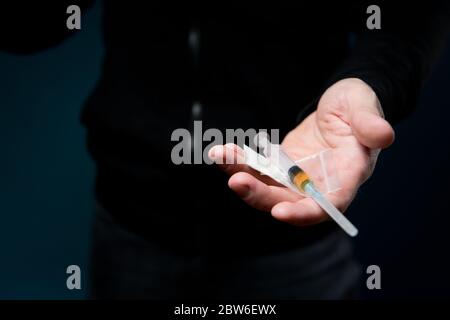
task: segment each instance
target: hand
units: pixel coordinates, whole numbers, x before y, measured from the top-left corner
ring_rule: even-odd
[[[299,125],[287,134],[282,143],[284,149],[292,159],[299,159],[326,149],[332,149],[334,159],[339,176],[341,187],[339,191],[327,194],[327,198],[341,211],[345,211],[353,199],[358,189],[372,174],[380,149],[388,147],[394,141],[394,131],[390,124],[383,119],[380,104],[374,91],[364,82],[355,78],[349,78],[340,81],[331,86],[322,96],[318,104],[317,110],[311,114]],[[305,198],[278,184],[271,179],[256,172],[247,166],[240,164],[218,164],[222,169],[231,176],[228,185],[233,190],[247,203],[254,208],[269,212],[277,219],[299,226],[314,224],[327,220],[328,216],[311,198]],[[238,160],[243,151],[235,145],[230,144],[223,146],[216,146],[210,150],[210,156],[215,162],[224,163],[231,163],[224,160],[231,157]]]

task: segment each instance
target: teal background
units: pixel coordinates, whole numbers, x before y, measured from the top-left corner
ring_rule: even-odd
[[[101,27],[101,6],[98,2],[82,19],[82,30],[74,31],[73,36],[59,46],[34,55],[18,56],[0,52],[0,280],[0,299],[32,298],[36,299],[59,298],[82,298],[86,296],[87,259],[88,255],[90,223],[93,207],[93,178],[94,168],[85,148],[85,132],[79,121],[82,105],[99,77],[102,56]],[[66,267],[72,264],[78,264],[82,270],[82,290],[66,290]]]

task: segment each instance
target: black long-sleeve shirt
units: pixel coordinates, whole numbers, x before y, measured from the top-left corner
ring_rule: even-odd
[[[411,3],[406,6],[390,3],[378,3],[381,10],[381,30],[368,30],[366,24],[368,3],[344,2],[331,4],[319,1],[286,5],[229,3],[222,5],[189,4],[182,7],[167,6],[153,0],[151,4],[105,1],[103,22],[105,50],[102,76],[83,111],[82,120],[88,131],[88,147],[97,164],[97,195],[101,204],[114,214],[118,221],[148,237],[180,247],[191,248],[207,239],[217,247],[271,250],[289,245],[298,246],[325,236],[334,229],[334,224],[327,224],[301,229],[274,220],[270,216],[249,208],[227,189],[225,176],[212,166],[202,165],[175,166],[171,160],[171,133],[177,128],[192,128],[192,120],[203,120],[203,128],[279,128],[282,136],[295,127],[297,119],[312,111],[323,89],[340,79],[356,76],[369,84],[378,95],[388,121],[396,123],[413,109],[422,85],[447,34],[449,19],[448,7],[443,2]],[[66,9],[70,2],[61,1],[57,4],[45,5],[41,2],[26,3],[14,2],[2,7],[0,13],[0,49],[21,53],[32,53],[55,45],[74,32],[66,29]],[[194,35],[199,38],[195,49],[189,40]],[[83,12],[91,1],[80,1]],[[193,104],[201,105],[201,112],[195,111],[193,116]],[[201,230],[193,235],[194,228]]]

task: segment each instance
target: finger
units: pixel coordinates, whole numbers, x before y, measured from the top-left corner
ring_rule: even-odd
[[[351,115],[350,122],[351,127],[354,134],[360,143],[371,149],[376,149],[385,148],[389,146],[393,143],[395,135],[392,126],[378,114],[371,110],[367,110],[360,108],[353,108],[353,111]]]
[[[256,209],[268,212],[279,202],[288,201],[298,201],[301,196],[286,188],[282,187],[268,185],[264,183],[248,173],[240,172],[233,175],[229,180],[228,185],[244,202]]]
[[[323,210],[313,199],[309,198],[305,198],[295,202],[283,202],[279,203],[272,208],[271,213],[273,217],[281,221],[289,223],[298,226],[305,226],[319,223],[324,221],[328,219],[328,216]]]
[[[243,150],[238,146],[234,144],[230,143],[225,145],[216,145],[210,149],[208,155],[211,160],[221,168],[225,172],[230,175],[240,171],[244,171],[248,172],[251,168],[248,167],[245,163],[245,155]]]
[[[263,182],[270,185],[281,186],[281,185],[269,177],[262,174],[245,164],[245,152],[238,146],[234,144],[230,143],[225,145],[217,145],[211,148],[208,155],[219,167],[221,169],[226,173],[231,176],[238,172],[244,172],[248,173],[252,175]]]

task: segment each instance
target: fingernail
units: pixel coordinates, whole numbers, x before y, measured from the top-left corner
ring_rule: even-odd
[[[211,160],[215,161],[216,159],[216,152],[217,146],[215,146],[211,148],[208,153],[208,156]]]
[[[272,215],[278,217],[284,216],[286,213],[286,211],[282,208],[278,207],[274,207],[272,210]]]

